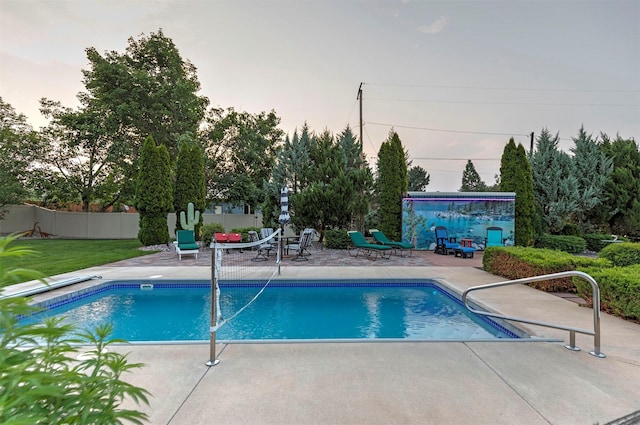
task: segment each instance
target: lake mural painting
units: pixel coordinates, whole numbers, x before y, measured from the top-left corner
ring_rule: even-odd
[[[435,226],[446,226],[449,236],[457,238],[458,243],[462,239],[470,239],[476,248],[483,249],[487,235],[487,227],[498,227],[502,229],[502,235],[505,245],[513,245],[515,224],[515,192],[410,192],[402,201],[402,237],[404,241],[413,243],[417,249],[430,250],[435,249]]]

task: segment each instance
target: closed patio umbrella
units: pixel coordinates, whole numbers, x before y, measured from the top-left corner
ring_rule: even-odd
[[[288,210],[288,189],[286,185],[281,188],[281,211],[278,222],[282,225],[284,225],[290,222],[290,216]]]

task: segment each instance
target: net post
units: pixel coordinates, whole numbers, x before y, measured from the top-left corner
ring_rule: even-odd
[[[282,229],[278,229],[280,230],[280,234],[278,236],[278,243],[277,252],[276,256],[277,256],[276,260],[278,267],[278,275],[281,275],[281,258],[284,247],[283,244],[283,233]]]
[[[209,359],[205,364],[210,367],[218,364],[220,360],[216,358],[216,345],[217,313],[217,303],[218,273],[217,266],[222,258],[217,258],[222,255],[222,250],[215,247],[215,242],[212,254],[211,273],[211,306],[210,329],[210,348]]]

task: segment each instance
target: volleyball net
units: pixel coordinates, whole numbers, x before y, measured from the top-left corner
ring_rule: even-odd
[[[252,235],[254,240],[249,242],[229,243],[212,242],[211,287],[210,342],[209,360],[205,363],[209,366],[216,365],[219,361],[216,357],[216,339],[218,330],[233,320],[258,299],[271,282],[280,272],[280,263],[282,248],[281,228],[260,239],[256,234]],[[225,287],[246,288],[249,295],[239,300],[231,300],[221,303],[225,296],[223,292]]]

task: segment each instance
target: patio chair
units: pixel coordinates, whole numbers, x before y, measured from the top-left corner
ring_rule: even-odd
[[[275,229],[271,228],[261,228],[260,231],[260,239],[266,239],[272,235],[273,235]],[[277,242],[276,244],[275,239],[271,239],[271,242],[265,242],[268,243],[272,246],[272,249],[275,249],[277,246]]]
[[[270,252],[273,247],[270,243],[262,243],[255,246],[256,251],[257,249],[257,253],[256,257],[251,260],[254,261],[267,261]],[[248,232],[249,242],[259,242],[260,240],[256,231],[252,230]]]
[[[366,257],[375,261],[378,256],[385,259],[390,258],[392,247],[387,245],[369,243],[362,234],[360,231],[349,231],[347,232],[351,239],[353,246],[348,248],[349,255],[356,257],[361,253]]]
[[[176,245],[176,251],[179,257],[180,262],[182,255],[194,255],[197,260],[199,250],[199,246],[195,240],[195,234],[193,230],[177,230],[176,234],[177,238]]]
[[[302,233],[298,241],[298,242],[286,245],[286,249],[287,253],[291,250],[295,251],[298,254],[291,261],[306,261],[309,259],[304,257],[309,254],[308,250],[312,245],[315,234],[315,229],[305,229]]]
[[[456,242],[457,238],[448,236],[448,229],[444,226],[436,226],[435,230],[436,242],[436,247],[434,252],[437,254],[446,255],[455,253],[455,249],[461,246]]]
[[[485,239],[485,247],[498,246],[504,246],[504,240],[502,236],[503,230],[501,227],[493,226],[487,228],[487,235]]]
[[[390,241],[383,232],[377,229],[370,229],[369,231],[374,238],[377,242],[384,245],[391,246],[393,250],[399,252],[401,257],[404,257],[403,252],[408,251],[407,257],[410,257],[414,248],[415,248],[413,244],[406,242],[402,242]]]

